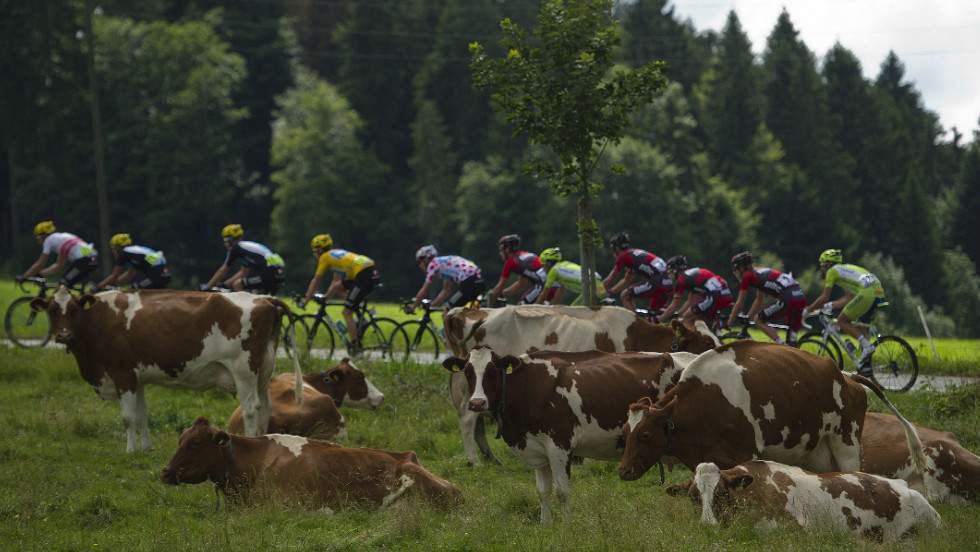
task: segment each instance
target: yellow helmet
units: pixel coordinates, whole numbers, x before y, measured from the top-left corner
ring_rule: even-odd
[[[311,249],[330,249],[333,243],[330,234],[321,234],[315,236],[311,241]]]
[[[52,221],[42,221],[35,226],[34,233],[37,236],[50,234],[55,232],[56,228]]]
[[[117,247],[124,247],[132,244],[133,243],[129,234],[124,233],[120,233],[112,236],[109,242],[110,246]]]
[[[240,238],[243,234],[243,230],[240,224],[231,224],[224,227],[221,233],[222,238],[226,241],[232,238]]]

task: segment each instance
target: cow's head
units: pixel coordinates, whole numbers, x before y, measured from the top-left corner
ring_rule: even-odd
[[[669,433],[673,428],[670,419],[677,401],[676,397],[661,409],[656,407],[649,397],[645,397],[630,406],[628,418],[622,429],[622,440],[625,444],[624,452],[617,471],[622,480],[629,481],[636,480],[659,462],[662,456],[669,453]]]
[[[678,318],[671,320],[671,327],[674,332],[677,339],[677,351],[684,351],[698,354],[714,348],[721,345],[720,341],[702,320],[697,320],[692,328],[685,326]]]
[[[92,294],[85,294],[78,297],[73,296],[66,286],[59,286],[52,295],[46,298],[36,298],[31,301],[30,308],[36,312],[46,311],[49,317],[51,330],[58,343],[70,343],[74,338],[79,312],[92,306],[97,300]]]
[[[192,484],[202,483],[210,478],[213,481],[219,481],[223,478],[228,461],[230,436],[225,432],[210,424],[209,420],[203,416],[197,418],[192,426],[184,430],[179,439],[178,449],[160,473],[161,480],[168,484],[176,485],[181,483]]]
[[[672,496],[687,496],[702,507],[701,523],[717,525],[719,518],[724,518],[736,508],[738,502],[732,494],[741,490],[754,482],[754,476],[749,473],[742,473],[731,475],[722,471],[713,463],[702,463],[697,466],[695,473],[689,481],[685,483],[668,487],[665,491]]]
[[[341,362],[332,368],[325,371],[322,378],[314,379],[311,383],[318,390],[332,397],[337,406],[345,405],[350,407],[370,410],[374,410],[384,402],[384,396],[346,356]]]
[[[470,351],[466,358],[450,357],[443,361],[443,367],[452,372],[462,372],[466,377],[470,395],[469,410],[480,412],[498,408],[490,405],[499,405],[505,393],[505,379],[507,375],[511,374],[521,366],[521,360],[511,355],[501,357],[492,351],[489,347],[483,346]]]

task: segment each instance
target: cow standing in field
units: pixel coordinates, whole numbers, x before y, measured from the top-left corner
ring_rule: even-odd
[[[913,461],[903,440],[903,427],[900,421],[892,415],[868,412],[866,416],[861,441],[861,471],[907,481],[912,488],[928,496],[930,500],[960,503],[980,500],[980,457],[964,448],[952,433],[938,431],[913,424],[922,442],[927,463],[922,474],[916,472]]]
[[[836,471],[858,471],[860,467],[860,440],[867,402],[863,384],[871,388],[902,422],[908,446],[917,470],[921,472],[925,462],[921,442],[909,423],[898,413],[880,390],[868,379],[857,375],[845,376],[830,359],[782,345],[739,340],[700,355],[685,370],[676,386],[659,399],[644,399],[631,406],[628,420],[622,430],[626,446],[618,471],[623,480],[636,480],[665,455],[675,457],[693,471],[701,462],[713,462],[724,470],[753,459],[765,459],[801,466],[817,473]]]
[[[282,374],[270,381],[270,391],[272,407],[266,433],[281,433],[308,436],[328,436],[343,439],[347,439],[347,424],[338,407],[346,404],[354,408],[373,410],[383,402],[384,396],[346,356],[339,364],[327,370],[303,375],[303,404],[297,404],[295,390],[295,374]],[[244,432],[241,411],[239,406],[232,414],[228,422],[228,432],[239,434]]]
[[[599,351],[571,352],[541,351],[519,357],[499,355],[488,347],[480,347],[469,352],[466,358],[452,357],[444,361],[443,367],[466,380],[469,392],[468,408],[476,413],[490,412],[497,418],[499,433],[524,465],[535,470],[538,494],[541,502],[541,523],[551,523],[550,497],[553,483],[567,518],[570,510],[570,466],[572,455],[617,462],[622,454],[621,426],[625,421],[629,404],[641,396],[658,396],[675,384],[683,368],[697,356],[690,353],[608,353]]]
[[[251,499],[266,498],[284,501],[288,504],[336,510],[347,507],[370,507],[383,509],[404,495],[415,495],[435,505],[449,507],[462,499],[458,487],[432,474],[420,465],[413,451],[400,452],[363,448],[349,448],[325,441],[311,440],[301,436],[274,434],[258,437],[246,437],[229,434],[210,424],[207,418],[199,417],[192,427],[185,429],[180,438],[177,450],[159,476],[167,484],[196,484],[210,480],[228,497],[244,502]]]
[[[114,291],[75,297],[62,285],[49,297],[32,300],[31,307],[37,311],[46,310],[57,341],[66,344],[76,360],[82,377],[105,400],[119,400],[127,436],[127,453],[137,452],[141,436],[143,452],[151,450],[144,388],[148,383],[178,389],[202,391],[215,387],[238,397],[241,404],[246,435],[260,435],[266,427],[270,413],[269,380],[273,372],[282,316],[291,314],[287,305],[276,297],[236,293],[229,294],[150,290]],[[294,364],[297,380],[302,375],[294,354]],[[296,396],[301,397],[300,384]]]
[[[919,525],[939,527],[941,517],[920,493],[909,488],[905,481],[885,478],[860,472],[844,472],[816,474],[795,467],[767,461],[753,460],[727,470],[720,470],[714,463],[701,463],[688,482],[666,488],[667,493],[673,496],[688,496],[702,507],[701,523],[715,525],[732,510],[747,509],[770,520],[786,519],[797,523],[806,530],[827,529],[852,532],[878,539],[894,540],[906,535]]]
[[[670,328],[648,322],[631,311],[620,307],[585,307],[528,305],[484,310],[458,308],[451,310],[447,317],[446,335],[456,357],[465,357],[470,347],[487,346],[500,355],[520,355],[541,350],[562,351],[584,351],[593,349],[608,352],[642,351],[653,352],[687,351],[697,354],[721,344],[702,321],[691,330],[676,320]],[[480,465],[477,449],[491,462],[500,463],[487,442],[482,416],[468,409],[469,394],[465,380],[461,374],[452,374],[450,380],[451,399],[456,408],[468,465]]]

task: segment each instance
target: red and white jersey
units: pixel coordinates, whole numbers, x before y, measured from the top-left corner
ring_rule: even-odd
[[[48,235],[45,239],[42,246],[42,253],[51,256],[64,255],[69,262],[96,254],[94,246],[71,233],[63,232],[56,232]]]
[[[426,273],[425,283],[431,282],[437,275],[443,279],[453,281],[457,284],[473,276],[481,273],[479,267],[471,261],[460,256],[454,255],[433,257],[427,266]]]

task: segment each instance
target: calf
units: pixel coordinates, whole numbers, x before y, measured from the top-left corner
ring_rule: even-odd
[[[435,505],[447,507],[460,501],[461,495],[458,487],[430,473],[420,465],[414,451],[400,452],[363,448],[349,448],[325,441],[310,440],[304,437],[275,434],[258,437],[231,435],[210,424],[207,418],[200,417],[180,435],[178,449],[160,474],[161,481],[174,485],[182,483],[195,484],[210,480],[228,497],[240,501],[261,497],[273,497],[287,503],[316,508],[323,507],[335,510],[348,507],[367,507],[383,509],[403,495],[415,495]]]
[[[259,435],[267,426],[271,409],[269,389],[283,316],[292,316],[289,306],[277,298],[246,293],[210,293],[152,290],[114,291],[77,297],[61,285],[50,297],[33,299],[30,306],[36,311],[46,310],[58,343],[65,343],[75,358],[82,376],[103,400],[119,400],[127,437],[127,453],[136,452],[142,436],[142,451],[151,450],[144,386],[151,384],[172,388],[202,391],[215,387],[238,397],[242,410],[246,435]],[[300,365],[293,354],[296,377],[301,377]],[[299,384],[296,396],[302,397]]]
[[[704,323],[699,321],[693,329],[675,320],[670,328],[652,323],[621,307],[586,307],[525,305],[483,310],[455,308],[447,316],[446,335],[456,357],[465,357],[469,347],[487,346],[500,355],[520,355],[541,350],[564,351],[583,351],[592,349],[609,352],[642,351],[654,352],[685,351],[695,353],[706,351],[720,344]],[[480,465],[477,449],[491,462],[500,464],[486,440],[483,417],[468,409],[469,392],[460,372],[450,376],[450,397],[456,408],[468,465]]]
[[[541,351],[519,357],[501,356],[487,346],[471,350],[466,358],[451,357],[442,362],[445,369],[465,377],[470,397],[468,407],[471,411],[492,413],[497,419],[499,433],[524,465],[536,471],[537,488],[541,504],[541,523],[552,522],[549,502],[552,489],[552,479],[567,518],[570,508],[570,464],[573,455],[616,462],[622,454],[621,425],[626,420],[627,406],[639,396],[658,396],[673,385],[681,371],[696,356],[689,353],[660,354],[654,353],[557,352]]]
[[[366,378],[365,374],[352,363],[348,357],[344,357],[342,361],[332,368],[324,371],[309,373],[302,376],[303,381],[321,393],[329,395],[333,399],[337,406],[347,406],[360,409],[373,410],[384,402],[384,395]]]
[[[902,421],[908,446],[919,472],[925,465],[921,442],[909,423],[902,418],[879,389],[868,379],[857,375],[845,376],[832,361],[788,346],[744,340],[728,344],[698,356],[683,372],[677,385],[658,400],[643,399],[630,407],[629,419],[622,429],[626,445],[618,471],[622,480],[636,480],[665,455],[675,456],[692,471],[702,462],[712,462],[726,469],[752,459],[767,459],[801,466],[818,473],[837,471],[856,471],[860,469],[860,438],[868,398],[861,384],[868,385]]]
[[[673,496],[688,496],[702,507],[701,522],[716,525],[718,517],[726,516],[728,510],[747,509],[770,520],[785,519],[794,521],[805,529],[828,529],[853,532],[878,539],[897,539],[906,535],[918,525],[937,527],[942,523],[940,516],[919,492],[910,489],[904,481],[884,478],[860,472],[844,472],[816,474],[795,467],[768,461],[753,460],[727,470],[721,470],[713,463],[698,464],[694,475],[688,482],[666,488],[666,492]]]
[[[908,449],[902,441],[903,427],[900,421],[892,415],[868,412],[866,416],[861,443],[861,471],[907,481],[912,488],[921,492],[933,500],[961,503],[980,500],[980,457],[964,448],[951,432],[941,432],[913,424],[922,442],[927,461],[924,471],[920,474],[915,471]]]

